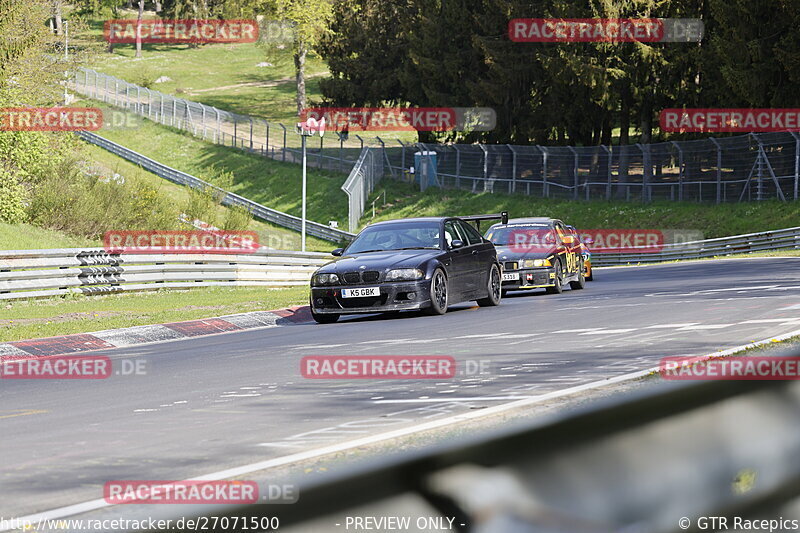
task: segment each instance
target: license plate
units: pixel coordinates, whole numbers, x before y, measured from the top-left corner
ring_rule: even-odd
[[[379,287],[371,287],[367,288],[363,288],[341,289],[341,296],[344,298],[371,297],[380,296]]]
[[[515,281],[519,279],[519,273],[513,272],[515,273],[503,273],[502,276],[502,280],[505,281]]]

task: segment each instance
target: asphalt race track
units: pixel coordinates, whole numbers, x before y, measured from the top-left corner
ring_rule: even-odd
[[[0,517],[20,516],[100,498],[105,481],[124,479],[184,479],[379,433],[655,366],[662,356],[699,355],[800,330],[800,257],[677,263],[639,268],[600,269],[585,290],[546,296],[542,291],[508,296],[498,308],[454,307],[446,316],[353,317],[331,325],[302,324],[90,353],[120,359],[145,360],[145,375],[116,376],[103,380],[0,380],[0,455]],[[369,355],[451,355],[463,370],[468,362],[484,361],[484,375],[460,374],[450,380],[378,381],[307,380],[300,375],[300,358],[307,355]]]

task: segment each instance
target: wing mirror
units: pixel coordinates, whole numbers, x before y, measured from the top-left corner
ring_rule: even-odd
[[[456,239],[452,241],[450,245],[451,249],[455,249],[463,247],[466,244],[461,240]]]
[[[338,248],[331,251],[331,255],[337,257],[342,256],[344,249],[342,248]]]

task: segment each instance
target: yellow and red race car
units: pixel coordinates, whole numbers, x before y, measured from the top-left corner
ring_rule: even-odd
[[[586,281],[593,281],[593,274],[591,262],[591,252],[586,244],[581,238],[577,230],[574,226],[568,225],[567,228],[574,236],[576,241],[580,246],[581,254],[584,266],[585,277]]]

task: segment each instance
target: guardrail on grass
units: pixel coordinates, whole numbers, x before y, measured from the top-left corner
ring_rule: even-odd
[[[592,255],[592,266],[604,266],[635,263],[650,263],[690,259],[698,259],[746,253],[787,249],[800,249],[800,227],[790,228],[711,239],[663,245],[660,250],[653,252],[596,253]]]
[[[38,250],[0,251],[0,300],[49,297],[73,293],[86,294],[100,294],[121,292],[155,290],[163,288],[191,288],[207,286],[256,286],[275,287],[307,285],[314,270],[329,260],[330,256],[324,253],[263,250],[248,254],[187,253],[143,254],[110,254],[101,248]]]
[[[84,131],[78,133],[83,139],[140,166],[145,169],[163,178],[178,184],[187,186],[197,189],[212,189],[218,193],[221,198],[222,205],[231,206],[241,206],[247,209],[253,216],[276,225],[297,231],[301,231],[301,219],[297,217],[262,205],[246,198],[224,190],[187,173],[174,169],[93,133]],[[327,241],[338,243],[351,240],[354,234],[329,227],[323,224],[307,220],[307,230],[308,234]]]

